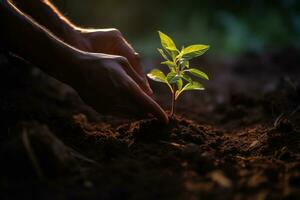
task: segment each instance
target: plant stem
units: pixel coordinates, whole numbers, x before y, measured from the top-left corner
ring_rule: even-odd
[[[175,107],[176,99],[175,100],[176,89],[174,85],[173,85],[172,100],[171,108],[170,117],[173,117],[175,111]]]

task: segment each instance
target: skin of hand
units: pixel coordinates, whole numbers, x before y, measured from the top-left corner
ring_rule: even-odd
[[[66,78],[71,86],[76,90],[85,102],[101,113],[120,115],[145,117],[149,113],[150,113],[165,123],[168,123],[168,118],[166,114],[157,103],[144,92],[141,89],[135,80],[139,78],[139,77],[130,66],[129,62],[124,57],[97,53],[86,53],[77,58],[81,58],[73,64],[74,71]]]
[[[152,95],[152,91],[145,75],[142,68],[140,59],[139,55],[126,40],[118,29],[111,28],[109,29],[79,29],[79,35],[77,35],[77,42],[75,43],[79,49],[91,52],[108,54],[113,55],[117,55],[121,56],[125,58],[130,65],[126,65],[131,68],[136,72],[139,77],[134,79],[135,81],[138,79],[137,83],[148,95]]]

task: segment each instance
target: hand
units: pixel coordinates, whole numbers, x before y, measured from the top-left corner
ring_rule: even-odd
[[[139,56],[131,46],[124,38],[121,33],[121,32],[116,29],[85,29],[80,32],[83,39],[79,40],[79,48],[86,51],[98,53],[102,53],[121,56],[125,57],[128,61],[130,65],[142,80],[145,83],[146,87],[142,87],[147,94],[151,95],[152,91],[149,85],[146,77],[142,69]]]
[[[68,75],[68,82],[79,94],[84,101],[101,113],[122,115],[141,116],[146,116],[147,114],[151,114],[166,124],[168,121],[168,117],[161,107],[140,88],[138,84],[139,77],[130,66],[126,59],[123,57],[104,54],[89,53],[85,53],[80,58],[78,62],[75,62],[73,73]]]

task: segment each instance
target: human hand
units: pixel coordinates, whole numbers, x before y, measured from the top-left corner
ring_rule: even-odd
[[[144,83],[140,81],[139,77],[131,67],[127,60],[123,57],[104,54],[86,53],[81,56],[79,60],[75,62],[72,73],[68,74],[68,83],[78,92],[80,96],[86,103],[94,108],[97,112],[108,114],[137,116],[141,117],[150,114],[154,116],[165,123],[168,123],[168,117],[161,107],[150,97],[144,92],[139,85],[143,85]]]
[[[126,41],[119,30],[112,28],[110,29],[82,29],[80,32],[82,38],[80,39],[78,44],[80,49],[91,52],[109,54],[122,56],[126,58],[131,66],[141,79],[145,83],[146,87],[142,87],[147,94],[151,95],[152,91],[149,85],[146,77],[143,71],[140,60],[139,54],[135,52],[131,45]]]

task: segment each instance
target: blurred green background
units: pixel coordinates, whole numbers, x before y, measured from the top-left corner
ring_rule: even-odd
[[[211,44],[211,49],[209,56],[235,56],[246,51],[262,51],[294,46],[299,47],[300,41],[300,1],[294,0],[251,0],[247,1],[237,0],[213,0],[207,1],[193,0],[97,0],[53,0],[63,13],[79,26],[99,28],[108,28],[113,27],[118,28],[140,53],[144,56],[158,56],[156,49],[159,45],[157,30],[160,30],[170,35],[179,45],[196,43]]]

